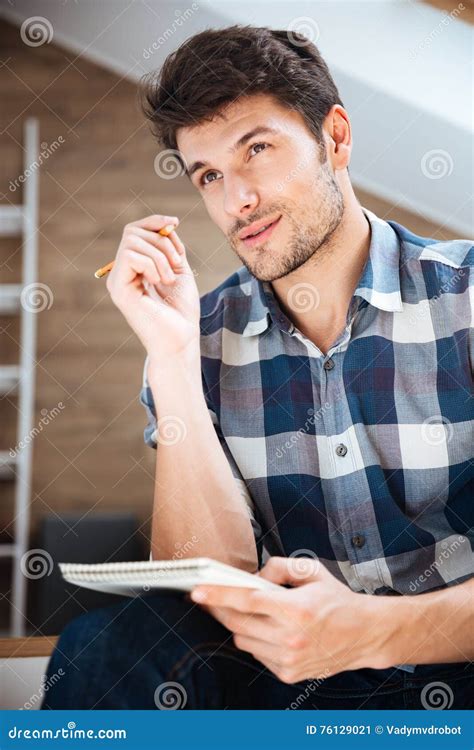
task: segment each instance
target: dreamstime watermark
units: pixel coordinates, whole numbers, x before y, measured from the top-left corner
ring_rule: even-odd
[[[311,426],[314,426],[315,422],[323,416],[326,411],[330,409],[332,405],[326,401],[316,412],[311,408],[307,410],[308,417],[305,421],[304,425],[300,428],[281,446],[276,450],[275,455],[276,458],[282,458],[288,450],[294,447],[302,437],[308,433]]]
[[[197,535],[192,535],[192,537],[183,544],[179,542],[175,542],[176,551],[173,555],[173,559],[181,559],[188,554],[197,542],[199,541]]]
[[[295,167],[288,172],[283,179],[276,184],[276,188],[277,192],[281,192],[284,188],[286,186],[294,180],[309,164],[309,160],[306,158],[299,160]]]
[[[48,285],[41,282],[34,282],[23,287],[20,297],[20,303],[23,309],[27,312],[38,313],[51,308],[53,303],[54,297],[52,290]]]
[[[429,179],[434,180],[438,180],[451,175],[454,168],[454,163],[452,157],[447,151],[440,149],[432,149],[424,154],[421,160],[421,170],[423,175]]]
[[[430,566],[413,581],[410,582],[409,588],[414,594],[420,586],[426,582],[428,578],[440,569],[445,561],[460,547],[467,541],[466,537],[460,535],[450,543],[446,541],[441,543],[442,550]]]
[[[163,710],[176,710],[183,709],[187,702],[187,693],[185,689],[180,683],[171,681],[159,684],[154,693],[154,702],[158,709]]]
[[[456,272],[448,281],[443,283],[439,288],[439,293],[427,300],[427,304],[420,305],[420,304],[411,307],[415,308],[411,310],[408,315],[408,323],[415,325],[430,314],[431,309],[442,297],[444,293],[449,292],[451,288],[457,284],[465,275],[464,269],[460,267]]]
[[[460,13],[466,9],[463,3],[461,1],[449,14],[445,14],[441,20],[423,40],[422,40],[418,46],[410,51],[410,56],[411,60],[415,60],[423,51],[429,47],[432,43],[444,30],[450,23],[460,15]]]
[[[180,277],[178,274],[176,281],[171,290],[166,296],[162,298],[164,303],[170,304],[178,297],[184,293],[181,287],[180,281]],[[195,269],[191,269],[194,277],[196,278],[199,276],[199,272]]]
[[[49,677],[42,675],[41,680],[41,684],[37,693],[34,693],[23,705],[19,710],[31,710],[35,708],[40,700],[41,702],[46,692],[59,681],[61,677],[65,675],[65,671],[60,667],[59,670]]]
[[[181,442],[186,438],[187,430],[185,423],[180,417],[171,415],[161,417],[157,421],[157,427],[154,432],[154,437],[157,443],[166,446],[174,446]]]
[[[20,570],[25,577],[31,580],[36,580],[51,575],[54,565],[51,555],[46,550],[38,548],[35,548],[27,551],[22,557],[20,561]]]
[[[147,295],[152,299],[160,303],[173,307],[175,300],[182,298],[185,293],[183,289],[183,283],[185,280],[185,275],[176,274],[176,279],[171,289],[164,297],[160,295],[154,284],[145,280],[142,282]],[[154,311],[146,308],[141,314],[141,319],[143,323],[147,323],[155,328],[157,323],[157,316],[159,316],[159,311]],[[191,269],[195,279],[200,273],[195,269]]]
[[[330,671],[327,667],[323,673],[321,677],[313,679],[306,685],[305,690],[298,695],[295,700],[292,701],[289,706],[287,706],[285,710],[297,710],[307,699],[330,675]]]
[[[452,706],[454,699],[454,695],[450,686],[443,682],[437,681],[425,685],[421,693],[421,703],[426,710],[443,710],[448,709]]]
[[[163,179],[167,180],[182,176],[186,174],[186,166],[183,158],[180,152],[175,149],[164,149],[158,153],[154,160],[154,169],[157,175]]]
[[[22,24],[20,30],[20,35],[23,42],[28,46],[33,47],[37,47],[51,42],[53,37],[53,28],[51,22],[44,17],[38,16],[34,16],[26,19]]]
[[[65,407],[61,400],[53,409],[49,410],[43,408],[41,411],[42,416],[37,425],[13,448],[9,452],[10,458],[15,458],[36,436],[42,432],[45,427],[53,421],[56,417]]]
[[[147,60],[163,45],[173,36],[177,29],[181,27],[199,8],[198,3],[194,2],[183,13],[179,10],[175,10],[175,18],[172,23],[149,47],[144,49],[142,55],[143,59]]]
[[[25,181],[29,177],[63,144],[66,142],[63,136],[57,136],[59,137],[49,144],[45,141],[41,143],[41,149],[37,158],[25,169],[23,173],[13,180],[10,180],[9,189],[11,192],[15,192]]]
[[[435,415],[426,419],[421,426],[421,437],[424,442],[431,446],[439,446],[450,442],[453,436],[454,430],[452,423],[447,418],[440,415]]]
[[[175,542],[175,551],[172,556],[171,561],[180,560],[188,556],[192,549],[200,541],[196,535],[191,535],[193,536],[183,544],[179,542]],[[154,571],[152,575],[153,579],[151,583],[144,584],[142,588],[145,592],[149,592],[152,587],[152,585],[167,575],[168,570],[172,569],[172,565],[169,565],[170,560],[165,560],[161,569]]]
[[[295,579],[299,579],[303,580],[318,574],[320,567],[320,562],[318,556],[314,551],[307,549],[299,549],[294,551],[286,558],[288,573]]]
[[[293,312],[305,314],[314,310],[319,306],[320,300],[319,290],[312,284],[309,282],[299,282],[291,286],[287,294],[287,305]]]
[[[7,731],[9,739],[42,740],[71,739],[110,739],[114,740],[121,739],[127,739],[127,730],[110,728],[105,729],[101,728],[97,729],[79,729],[74,721],[69,721],[66,727],[61,727],[53,729],[47,727],[35,728],[20,728],[15,725]]]
[[[291,21],[287,29],[287,37],[291,44],[298,47],[303,47],[308,45],[308,43],[316,43],[320,36],[320,30],[318,25],[313,18],[306,16],[300,16]]]

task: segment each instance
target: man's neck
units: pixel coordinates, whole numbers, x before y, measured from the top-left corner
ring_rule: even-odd
[[[297,328],[325,352],[344,326],[350,302],[368,257],[371,237],[370,223],[355,198],[345,207],[342,220],[326,244],[320,247],[312,258],[295,271],[287,276],[272,282],[274,292],[282,308]]]

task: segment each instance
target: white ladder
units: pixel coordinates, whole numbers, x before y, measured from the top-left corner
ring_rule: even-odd
[[[21,181],[23,186],[23,205],[0,205],[0,236],[19,236],[22,242],[22,284],[0,284],[0,315],[20,315],[20,361],[14,365],[0,364],[0,397],[17,397],[17,443],[8,450],[0,451],[0,481],[10,481],[15,483],[13,534],[13,543],[0,543],[0,557],[13,557],[13,562],[11,594],[8,598],[11,605],[10,634],[16,637],[25,635],[27,580],[21,569],[21,561],[28,549],[30,521],[30,508],[32,477],[32,440],[24,440],[31,433],[34,410],[34,386],[36,343],[36,312],[31,305],[22,304],[22,290],[37,283],[37,265],[39,124],[37,118],[28,118],[25,123],[24,134],[25,147],[23,164],[24,170]],[[22,450],[16,449],[22,443]]]

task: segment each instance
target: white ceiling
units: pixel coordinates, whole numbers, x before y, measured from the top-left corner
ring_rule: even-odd
[[[354,184],[450,228],[461,236],[468,237],[472,234],[472,204],[473,182],[472,137],[473,110],[472,27],[462,21],[462,8],[456,18],[415,0],[334,0],[330,2],[311,2],[262,0],[161,2],[156,0],[71,0],[16,0],[13,6],[3,6],[1,13],[18,24],[33,16],[45,17],[53,27],[53,40],[131,79],[138,80],[144,72],[159,68],[166,56],[184,40],[202,29],[240,23],[306,31],[317,44],[329,65],[351,119],[355,143],[351,165],[351,176]]]

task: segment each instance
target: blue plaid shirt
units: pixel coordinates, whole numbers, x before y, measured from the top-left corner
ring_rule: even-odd
[[[417,236],[395,222],[387,222],[363,208],[372,228],[369,255],[348,310],[346,327],[325,355],[293,325],[280,307],[268,282],[259,282],[243,267],[201,300],[201,344],[203,385],[207,403],[223,448],[246,499],[259,550],[263,544],[268,554],[288,556],[316,555],[329,570],[353,590],[373,594],[415,594],[462,582],[473,575],[474,475],[473,448],[474,402],[472,395],[473,349],[473,244],[460,240],[442,242]],[[141,401],[148,413],[145,442],[156,448],[156,418],[145,366]]]

